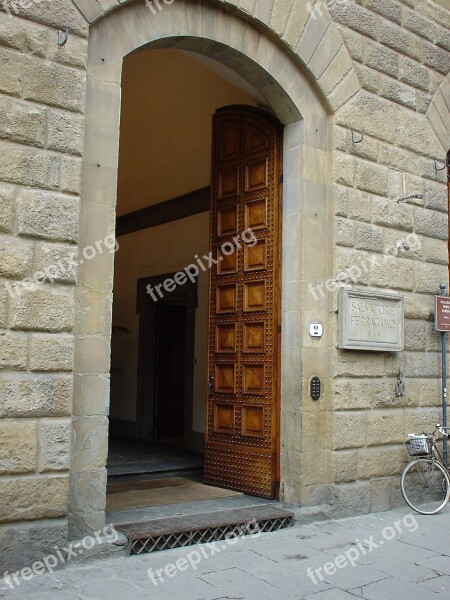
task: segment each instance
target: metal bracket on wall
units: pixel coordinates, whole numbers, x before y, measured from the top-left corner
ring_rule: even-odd
[[[364,127],[361,131],[360,139],[356,139],[355,137],[355,133],[352,129],[351,134],[352,138],[352,142],[356,144],[363,142],[365,135],[365,131]]]
[[[444,162],[444,166],[441,168],[437,166],[437,164],[436,160],[432,161],[434,162],[434,167],[436,171],[440,171],[444,170],[449,167],[449,162],[447,158]]]
[[[62,47],[63,46],[67,43],[69,37],[70,29],[70,21],[67,22],[65,33],[64,31],[58,30],[58,46]]]
[[[405,381],[403,373],[404,372],[400,369],[397,376],[397,379],[395,387],[395,393],[396,397],[403,397],[405,394]]]

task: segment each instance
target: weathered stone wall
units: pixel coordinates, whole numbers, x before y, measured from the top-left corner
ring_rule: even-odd
[[[283,287],[283,303],[298,306],[283,315],[285,357],[282,366],[282,491],[287,501],[304,504],[334,502],[340,514],[384,509],[398,499],[398,472],[406,457],[401,442],[409,430],[429,429],[439,416],[439,341],[432,329],[433,295],[447,276],[447,201],[444,172],[435,170],[433,160],[443,161],[447,144],[450,56],[450,11],[445,0],[329,0],[313,3],[285,0],[203,2],[177,0],[144,25],[137,20],[144,3],[136,3],[133,28],[121,27],[119,0],[45,0],[4,4],[0,1],[0,497],[0,554],[4,563],[25,565],[37,546],[43,551],[63,541],[67,531],[69,463],[72,476],[73,536],[101,525],[104,511],[108,352],[113,261],[110,256],[90,265],[77,280],[77,245],[91,244],[113,231],[114,169],[118,124],[107,121],[118,109],[121,58],[140,40],[142,44],[179,30],[230,45],[255,60],[281,85],[306,120],[296,128],[290,106],[281,103],[279,90],[245,64],[241,72],[265,92],[290,128],[286,137],[288,152],[302,159],[287,175],[284,189],[286,218],[283,266],[298,274]],[[406,295],[406,351],[396,354],[337,351],[337,292],[315,298],[308,287],[361,264],[372,264],[355,285],[397,290]],[[57,265],[55,280],[15,293],[6,286]],[[81,185],[88,35],[90,25],[90,120],[86,125],[82,196]],[[386,259],[387,251],[412,232],[418,235],[420,245]],[[309,377],[318,374],[324,381],[323,399],[317,404],[309,399]],[[319,342],[308,339],[307,322],[318,317],[325,322],[325,337]],[[393,388],[400,367],[406,376],[406,395],[397,399]],[[72,32],[65,47],[57,47],[57,33],[70,19]],[[424,197],[396,204],[396,198],[422,193]],[[350,134],[366,131],[364,141],[355,145]],[[118,15],[102,28],[102,16]],[[242,66],[233,54],[229,66]],[[333,177],[334,201],[328,192]],[[77,339],[74,345],[75,314],[77,318]],[[96,192],[109,193],[107,202]]]
[[[334,491],[335,502],[341,502],[351,496],[359,499],[356,509],[361,511],[386,509],[399,499],[398,475],[406,459],[403,442],[408,432],[429,431],[440,418],[440,336],[433,331],[434,295],[439,292],[439,284],[448,282],[448,239],[446,171],[435,170],[434,159],[441,168],[450,142],[450,86],[442,82],[450,70],[450,6],[421,0],[369,0],[341,3],[330,0],[327,4],[351,54],[363,89],[335,114],[336,247],[335,275],[353,265],[362,267],[356,285],[397,290],[405,296],[405,351],[397,354],[337,351],[333,369],[335,377],[330,396],[330,407],[334,412],[328,438],[331,450],[330,479],[340,485]],[[438,98],[439,117],[432,119],[440,134],[440,141],[426,115],[433,97]],[[399,368],[405,374],[406,394],[402,397],[395,396],[395,384]],[[410,249],[389,250],[405,239],[411,240]],[[357,140],[362,127],[366,131],[364,141],[358,144],[351,142],[351,130]],[[422,194],[424,199],[412,199],[399,203],[394,201],[414,194]],[[371,265],[367,272],[362,265]]]
[[[5,4],[0,12],[0,496],[0,562],[8,566],[17,562],[14,556],[20,556],[20,564],[26,565],[39,546],[43,551],[67,539],[67,514],[72,413],[74,300],[79,219],[79,203],[88,26],[70,2],[53,0],[23,8]],[[14,285],[40,271],[55,274],[53,284],[47,281],[34,287]],[[63,28],[69,18],[73,29],[69,43],[64,49],[57,46],[57,28]]]

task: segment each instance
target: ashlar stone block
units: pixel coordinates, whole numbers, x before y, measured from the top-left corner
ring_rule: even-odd
[[[70,415],[71,410],[73,377],[67,376],[19,374],[3,372],[0,376],[0,417],[61,417]]]
[[[19,234],[47,239],[75,242],[78,238],[79,214],[79,201],[76,199],[34,190],[21,190],[17,200],[17,218]]]
[[[43,371],[47,372],[52,371],[71,371],[73,367],[74,343],[73,335],[47,334],[32,334],[30,342],[30,369],[33,371]]]
[[[0,419],[0,474],[16,474],[34,472],[36,469],[37,447],[37,427],[35,421],[23,420]]]
[[[71,419],[53,419],[51,420],[41,420],[39,424],[39,453],[38,466],[40,472],[68,470],[70,463]]]
[[[73,328],[74,316],[74,294],[73,289],[54,286],[48,284],[32,285],[26,288],[22,287],[14,288],[13,295],[10,299],[10,325],[12,329],[51,331],[69,331]]]
[[[54,518],[65,516],[67,512],[68,496],[68,476],[53,476],[49,477],[35,476],[25,477],[0,477],[0,496],[3,500],[0,504],[0,523],[15,521],[40,519],[45,518]]]

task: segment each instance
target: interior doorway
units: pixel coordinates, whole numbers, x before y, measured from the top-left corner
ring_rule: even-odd
[[[162,442],[182,442],[184,430],[183,424],[184,416],[184,359],[187,353],[185,345],[186,315],[186,307],[168,304],[164,304],[159,307],[156,319],[157,327],[155,339],[156,343],[155,368],[157,375],[155,397],[154,440]]]
[[[278,265],[277,211],[281,151],[268,146],[262,122],[267,114],[268,124],[276,120],[257,106],[264,101],[242,78],[211,60],[184,51],[164,50],[145,50],[125,58],[123,71],[117,217],[117,235],[120,248],[116,255],[114,288],[108,476],[109,483],[180,478],[204,482],[205,440],[209,440],[207,451],[210,485],[268,497],[276,496],[278,472],[278,416],[277,340],[279,321],[278,274],[272,270]],[[233,198],[232,179],[212,170],[213,116],[228,105],[252,108],[260,123],[251,131],[242,126],[242,150],[248,163],[242,162],[238,185],[243,194],[233,227]],[[243,315],[233,314],[232,306],[216,313],[219,300],[208,284],[217,271],[209,268],[218,258],[219,246],[252,226],[255,230],[256,249],[236,248],[235,258],[240,269],[223,271],[234,259],[221,261],[220,284],[236,285],[236,306]],[[237,485],[236,477],[211,478],[211,460],[219,461],[219,446],[229,444],[245,458],[250,484]],[[218,380],[228,372],[224,364],[233,360],[234,351],[237,390],[215,388],[211,394],[211,368],[218,373]],[[216,345],[216,326],[224,333],[232,322],[240,346],[223,350]],[[167,292],[165,284],[191,265],[195,265],[195,276]],[[213,201],[218,176],[226,199],[223,210]],[[258,295],[263,306],[244,309],[244,292],[251,303]],[[265,480],[263,493],[259,493],[258,479]],[[214,233],[218,217],[222,228],[218,235]],[[223,428],[234,407],[228,431]],[[270,161],[265,154],[270,150],[274,156]],[[229,460],[225,469],[234,470]],[[216,351],[218,360],[211,367]],[[214,308],[214,323],[209,328]]]

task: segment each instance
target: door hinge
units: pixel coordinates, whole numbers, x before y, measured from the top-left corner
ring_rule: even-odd
[[[280,325],[278,325],[277,329],[278,333],[281,333],[282,331],[282,326]]]
[[[282,176],[281,174],[279,177],[279,183],[282,184],[283,184],[284,178],[283,174]]]

